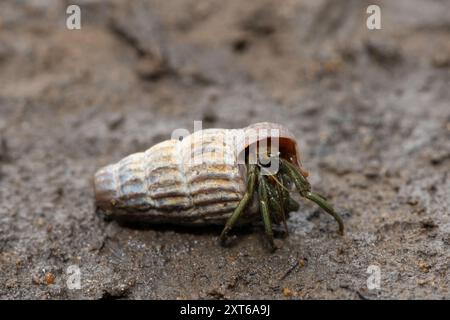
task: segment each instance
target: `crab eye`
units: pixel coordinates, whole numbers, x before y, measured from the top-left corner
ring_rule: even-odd
[[[283,184],[287,189],[291,189],[293,184],[292,185],[292,181],[288,176],[284,175],[282,177]]]
[[[271,156],[263,152],[259,154],[258,158],[258,162],[261,167],[270,167],[271,161]]]

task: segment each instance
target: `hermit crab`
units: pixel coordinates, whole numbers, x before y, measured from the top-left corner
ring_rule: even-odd
[[[342,235],[344,228],[342,219],[324,197],[312,191],[311,186],[307,179],[308,173],[302,165],[296,140],[289,130],[278,124],[265,122],[254,124],[242,129],[207,129],[197,131],[181,139],[175,138],[157,144],[144,152],[132,154],[117,163],[101,168],[94,176],[95,197],[98,210],[107,216],[123,221],[140,221],[186,225],[226,224],[220,236],[221,243],[225,244],[229,231],[237,224],[245,224],[262,217],[270,247],[274,249],[272,223],[283,223],[287,234],[286,216],[291,212],[298,210],[299,205],[290,195],[294,187],[301,196],[316,203],[336,220]]]

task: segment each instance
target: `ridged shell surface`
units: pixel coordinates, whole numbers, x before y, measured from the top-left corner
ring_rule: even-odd
[[[104,167],[97,172],[94,179],[97,205],[105,214],[128,220],[147,220],[151,222],[167,222],[191,224],[206,223],[221,223],[228,218],[244,195],[246,187],[246,178],[245,166],[236,164],[236,149],[226,140],[234,137],[234,131],[225,129],[206,129],[192,134],[181,141],[177,140],[168,140],[157,144],[144,152],[132,154],[117,163]]]

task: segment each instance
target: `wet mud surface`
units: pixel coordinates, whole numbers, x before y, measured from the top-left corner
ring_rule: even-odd
[[[80,5],[82,12],[82,30],[65,29],[67,1],[36,1],[1,1],[0,13],[0,297],[6,299],[114,299],[192,299],[266,298],[283,299],[362,299],[449,298],[450,223],[450,7],[450,1],[376,1],[382,8],[382,30],[366,29],[366,8],[371,3],[363,1],[158,1],[70,1]],[[203,120],[203,127],[239,128],[258,121],[280,122],[296,134],[313,188],[327,196],[343,216],[347,230],[345,237],[338,236],[335,222],[314,205],[302,200],[300,209],[288,221],[291,237],[275,239],[279,250],[272,254],[265,248],[262,225],[257,224],[234,233],[232,247],[224,248],[217,244],[220,228],[130,227],[106,220],[95,214],[92,183],[94,172],[100,167],[166,139],[176,127],[193,130],[193,120]],[[68,289],[68,266],[79,266],[81,273],[81,289]],[[379,266],[381,275],[380,289],[368,290],[369,265]]]

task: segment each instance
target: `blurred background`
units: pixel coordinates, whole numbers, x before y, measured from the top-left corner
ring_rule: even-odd
[[[449,298],[450,210],[450,0],[355,1],[333,0],[238,1],[184,0],[113,1],[1,0],[0,5],[0,297],[49,299],[176,298],[374,299],[381,298]],[[301,148],[305,167],[310,171],[313,188],[328,197],[343,216],[348,231],[345,237],[337,236],[335,222],[313,205],[302,200],[300,210],[289,218],[290,238],[277,238],[278,251],[271,255],[261,243],[264,236],[260,224],[238,233],[234,246],[225,249],[216,244],[220,229],[125,228],[96,215],[93,201],[92,174],[100,167],[169,138],[175,128],[193,129],[193,120],[203,120],[203,127],[240,128],[259,121],[279,122],[294,132]],[[66,9],[71,3],[81,7],[81,30],[66,29]],[[381,30],[368,30],[366,8],[373,3],[381,7]],[[367,289],[367,268],[375,264],[382,274],[379,288]],[[81,289],[70,289],[66,284],[71,264],[80,269]]]

